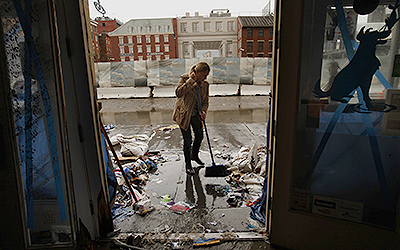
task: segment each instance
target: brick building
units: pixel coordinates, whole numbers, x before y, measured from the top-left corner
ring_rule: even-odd
[[[98,32],[97,27],[98,23],[95,21],[91,19],[90,21],[90,25],[92,40],[92,45],[94,56],[94,58],[93,58],[95,62],[98,62],[100,57],[99,50]]]
[[[96,17],[95,20],[97,22],[98,44],[98,61],[105,62],[109,61],[113,61],[112,52],[111,39],[108,35],[108,33],[113,31],[119,27],[123,24],[122,22],[116,19],[113,19],[109,17],[104,16],[102,17]]]
[[[238,16],[238,55],[241,57],[272,57],[273,30],[274,18],[271,14],[267,16]]]
[[[177,47],[177,22],[176,18],[159,18],[155,19],[134,19],[130,20],[115,30],[107,34],[111,37],[111,44],[112,58],[116,61],[150,60],[158,60],[178,58]]]

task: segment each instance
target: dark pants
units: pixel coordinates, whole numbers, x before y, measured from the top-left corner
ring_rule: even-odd
[[[204,136],[202,126],[202,122],[199,115],[195,115],[197,116],[192,116],[190,122],[188,129],[186,130],[181,129],[182,137],[183,135],[183,148],[185,159],[186,164],[190,164],[191,160],[191,154],[196,157],[198,155],[202,140],[203,140]],[[194,138],[193,147],[192,146],[192,129],[194,134]]]

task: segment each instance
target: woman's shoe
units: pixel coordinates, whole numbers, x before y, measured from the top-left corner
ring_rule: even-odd
[[[192,155],[191,160],[195,161],[196,163],[202,166],[204,165],[204,161],[203,163],[197,155],[196,157]]]

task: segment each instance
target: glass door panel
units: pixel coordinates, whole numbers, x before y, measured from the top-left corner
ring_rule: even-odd
[[[321,55],[322,69],[314,82],[303,78],[300,87],[300,98],[296,140],[295,161],[292,178],[291,209],[353,222],[376,226],[394,231],[397,225],[400,190],[400,169],[398,165],[400,161],[400,94],[398,73],[400,58],[398,58],[400,41],[400,25],[395,19],[399,17],[399,10],[394,1],[391,5],[380,5],[369,15],[358,15],[351,6],[341,6],[340,1],[336,1],[336,5],[326,7],[323,48],[314,55]],[[309,69],[305,65],[302,72]]]
[[[1,25],[3,29],[12,96],[21,167],[23,178],[26,209],[26,221],[29,238],[29,245],[33,246],[54,245],[69,245],[73,242],[65,188],[65,181],[61,131],[61,104],[59,96],[61,86],[57,62],[59,53],[55,45],[54,25],[52,3],[48,1],[27,0],[22,2],[17,1],[1,1],[0,6]]]

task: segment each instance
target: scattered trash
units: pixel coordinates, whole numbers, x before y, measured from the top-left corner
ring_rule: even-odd
[[[169,126],[163,127],[158,129],[158,131],[169,131],[174,130],[179,128],[179,126],[177,125],[171,125]]]
[[[129,234],[126,240],[127,245],[134,246],[140,246],[142,242],[142,237],[141,235]]]
[[[111,124],[107,125],[104,125],[104,127],[107,133],[108,133],[115,128],[115,125]]]
[[[203,246],[207,246],[219,244],[221,243],[219,239],[215,238],[204,239],[200,238],[194,238],[193,241],[193,246],[196,247]]]
[[[114,204],[111,210],[113,219],[113,221],[115,224],[120,222],[133,215],[134,213],[135,212],[131,209],[127,207],[123,207],[123,206],[118,204]]]
[[[112,242],[114,246],[119,247],[124,247],[130,249],[145,250],[142,248],[126,244],[122,242],[117,239],[112,239]]]
[[[211,221],[213,222],[208,222],[208,224],[215,226],[217,225],[217,222],[215,221]]]
[[[196,206],[189,203],[182,201],[176,203],[170,207],[168,209],[174,212],[179,214],[183,214],[189,210],[195,207]]]
[[[142,200],[138,202],[134,205],[134,210],[135,208],[136,213],[142,216],[143,216],[152,211],[155,210],[155,207],[152,205],[150,200],[148,199],[144,200]]]
[[[184,182],[180,180],[181,181],[177,181],[177,184],[182,184]]]
[[[181,249],[180,242],[174,242],[170,241],[170,248],[173,249]]]

